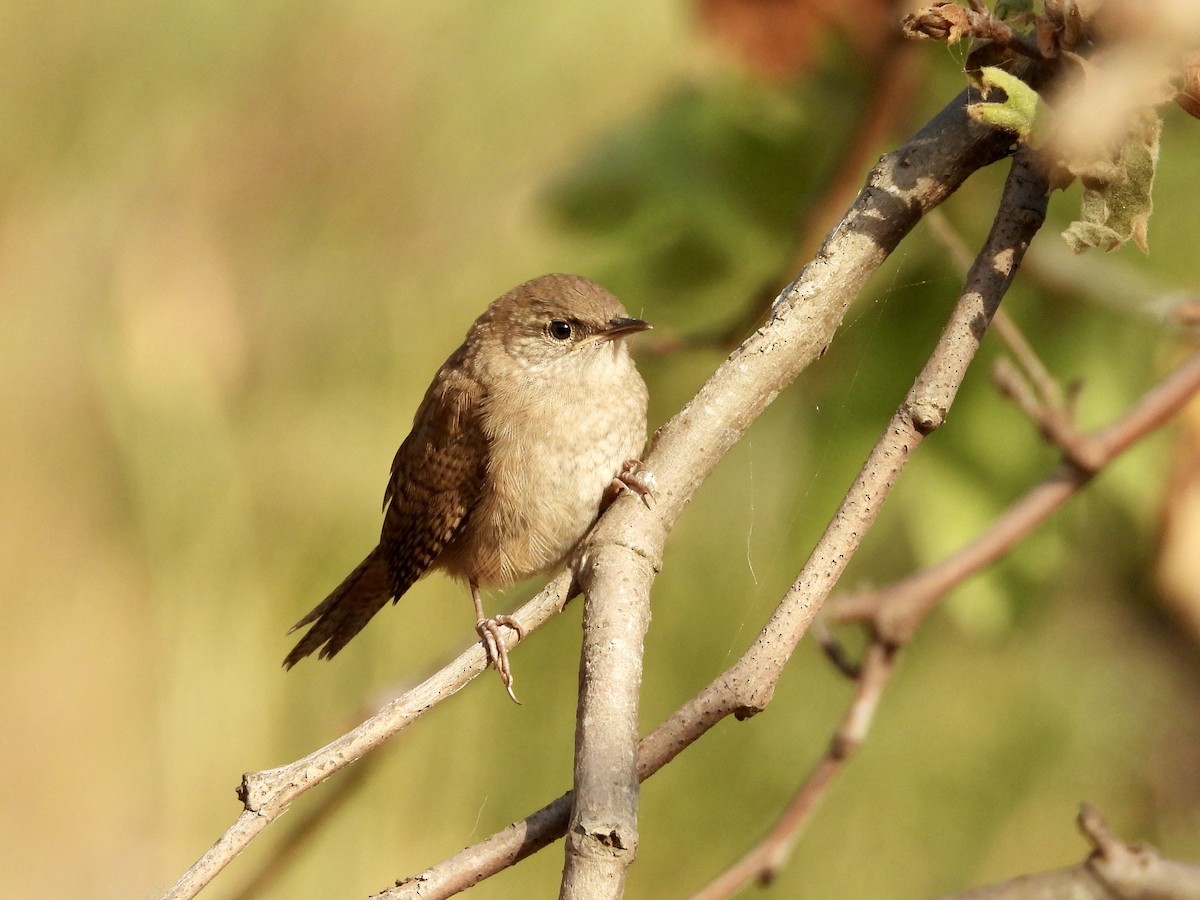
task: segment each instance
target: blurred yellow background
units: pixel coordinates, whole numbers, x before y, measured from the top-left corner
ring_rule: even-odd
[[[0,7],[0,647],[1,893],[10,897],[156,897],[236,817],[239,775],[302,756],[356,722],[365,704],[430,670],[474,639],[466,591],[439,575],[424,581],[331,663],[306,662],[285,674],[286,628],[326,594],[375,541],[388,463],[432,374],[488,300],[542,271],[574,271],[607,280],[633,312],[678,331],[731,318],[789,242],[722,217],[735,262],[669,299],[651,292],[617,245],[575,227],[547,196],[600,147],[641,160],[654,148],[619,134],[694,90],[733,93],[716,107],[778,113],[778,124],[830,144],[821,123],[853,114],[851,101],[802,113],[744,83],[700,36],[685,2],[273,3],[21,0]],[[1148,578],[1170,436],[1139,450],[996,575],[963,592],[957,614],[937,618],[906,655],[871,742],[832,794],[772,897],[914,897],[1078,860],[1084,852],[1069,823],[1079,799],[1096,801],[1123,835],[1156,841],[1172,855],[1200,857],[1200,673],[1194,645],[1158,607]],[[650,727],[741,653],[794,573],[927,348],[956,285],[952,269],[928,240],[902,251],[821,372],[806,376],[729,457],[672,536],[648,645],[644,722]],[[513,653],[521,708],[487,675],[383,750],[387,760],[265,892],[270,897],[356,896],[379,890],[534,810],[569,785],[579,623],[577,605]],[[759,835],[822,749],[851,691],[805,646],[769,711],[746,724],[726,723],[647,785],[631,897],[675,896],[699,887]],[[947,436],[903,487],[856,577],[881,581],[935,560],[974,534],[1054,461],[1024,421],[995,398],[981,375],[964,394]],[[1015,297],[1068,377],[1085,377],[1088,424],[1111,419],[1166,367],[1175,339],[1130,314],[1073,302],[1054,307],[1028,291]],[[1195,216],[1178,199],[1199,196],[1191,124],[1169,117],[1163,157],[1176,160],[1152,235],[1148,277],[1194,283]],[[643,360],[657,427],[685,401],[723,354],[716,348]],[[562,859],[557,845],[475,891],[482,897],[551,896]],[[295,810],[276,824],[204,894],[232,897],[286,831]],[[970,235],[986,230],[999,173],[987,173],[952,213]],[[912,125],[960,89],[955,58],[929,47],[942,71],[914,108]],[[840,75],[835,56],[822,72],[834,91],[851,90],[860,74]],[[728,120],[684,117],[719,144]],[[491,598],[491,609],[510,608],[537,584]],[[893,348],[896,329],[912,325],[911,352]],[[677,281],[695,274],[689,263],[667,271]]]

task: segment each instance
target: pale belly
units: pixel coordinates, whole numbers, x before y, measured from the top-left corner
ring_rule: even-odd
[[[548,391],[537,404],[516,416],[508,416],[505,428],[490,427],[489,472],[483,499],[470,514],[469,537],[448,548],[439,563],[449,573],[484,585],[503,586],[550,568],[563,560],[594,522],[606,492],[627,461],[640,456],[646,440],[645,387],[630,363],[617,390],[599,390],[589,384],[592,395],[603,399],[586,404],[568,404],[563,391]]]

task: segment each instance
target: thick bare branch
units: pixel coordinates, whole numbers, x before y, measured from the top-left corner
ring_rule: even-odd
[[[576,719],[573,807],[567,835],[561,897],[595,899],[622,896],[626,872],[636,854],[639,781],[636,764],[639,729],[639,707],[644,639],[650,620],[650,588],[658,566],[620,545],[610,543],[597,545],[586,543],[579,578],[586,595],[583,618],[584,634],[579,673],[580,691]],[[629,496],[624,502],[642,507],[641,502]]]

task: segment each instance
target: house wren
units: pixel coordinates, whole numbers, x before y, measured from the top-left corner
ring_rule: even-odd
[[[605,502],[624,486],[636,490],[648,503],[652,481],[636,461],[646,442],[647,389],[629,354],[623,338],[652,326],[628,315],[618,300],[598,285],[580,276],[551,274],[522,284],[490,304],[435,376],[394,459],[384,498],[384,519],[379,543],[330,595],[290,630],[312,625],[283,662],[287,669],[319,648],[322,659],[334,656],[389,600],[396,601],[427,571],[438,568],[467,582],[475,608],[476,630],[511,697],[512,676],[500,628],[507,625],[523,637],[521,626],[511,616],[484,617],[480,586],[506,586],[562,562],[591,526]]]

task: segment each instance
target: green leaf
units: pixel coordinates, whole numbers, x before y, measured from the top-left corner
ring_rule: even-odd
[[[1027,142],[1036,124],[1039,102],[1037,92],[1020,79],[997,67],[984,67],[979,72],[978,81],[984,93],[998,87],[1007,95],[1003,102],[979,102],[968,106],[968,113],[978,121],[1017,134],[1022,142]]]

